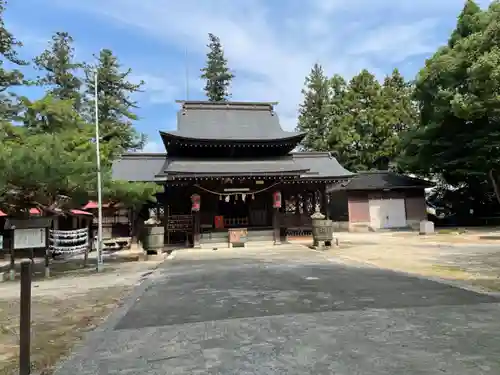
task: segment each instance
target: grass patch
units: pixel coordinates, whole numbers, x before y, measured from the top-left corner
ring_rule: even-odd
[[[471,280],[471,284],[475,286],[478,286],[487,290],[495,292],[500,292],[500,279],[478,279],[476,280]]]
[[[129,293],[132,287],[125,286],[93,289],[82,295],[66,296],[61,295],[61,298],[34,298],[32,305],[32,349],[31,353],[32,365],[32,372],[43,375],[51,375],[55,365],[70,352],[75,343],[81,340],[86,332],[93,329],[100,324],[119,303],[124,296]],[[0,300],[0,375],[17,374],[18,364],[19,311],[19,300]]]
[[[460,228],[447,228],[445,229],[440,229],[436,230],[436,233],[439,234],[464,234],[468,232],[466,229]]]
[[[467,271],[463,268],[458,266],[433,264],[430,269],[435,272],[438,276],[450,278],[460,278],[458,279],[468,278],[469,275]]]
[[[50,278],[45,278],[45,270],[43,262],[34,264],[32,267],[33,273],[32,280],[38,282],[64,277],[76,277],[90,275],[96,272],[96,268],[95,259],[89,260],[85,268],[82,261],[78,259],[70,259],[64,261],[60,260],[52,261],[50,265]],[[105,259],[105,266],[101,273],[105,273],[114,272],[121,264],[125,263],[136,262],[140,260],[140,256],[136,254],[129,254],[115,257],[110,257]],[[0,272],[0,279],[2,276],[4,281],[9,282],[9,278],[8,267],[4,267]],[[20,262],[16,261],[16,273],[14,281],[18,282],[20,278]]]

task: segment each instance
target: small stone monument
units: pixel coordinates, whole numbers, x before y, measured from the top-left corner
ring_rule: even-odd
[[[434,223],[431,221],[426,220],[422,220],[420,223],[420,229],[419,234],[422,235],[434,234],[435,232],[434,227]]]

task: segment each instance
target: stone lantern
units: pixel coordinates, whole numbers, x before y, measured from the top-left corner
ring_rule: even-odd
[[[317,205],[315,212],[311,217],[312,221],[313,246],[321,248],[325,248],[327,243],[331,244],[333,240],[333,225],[332,220],[325,219],[325,215],[321,213]]]

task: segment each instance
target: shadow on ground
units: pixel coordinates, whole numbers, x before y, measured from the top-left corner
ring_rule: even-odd
[[[88,259],[86,264],[82,258],[75,257],[73,258],[51,260],[50,267],[50,274],[51,278],[70,276],[80,276],[94,272],[96,267],[96,258]],[[124,263],[135,262],[141,260],[138,254],[109,254],[104,261],[108,267],[104,267],[103,272],[111,272],[116,271],[116,267]],[[32,264],[32,276],[33,280],[41,280],[45,279],[45,268],[43,260],[36,258]],[[7,275],[11,266],[7,265],[0,268],[0,276],[3,275],[4,281],[9,281]],[[16,273],[15,280],[19,280],[20,276],[20,270],[21,264],[20,260],[16,260],[15,269]]]
[[[151,285],[114,328],[118,330],[134,329],[229,319],[262,317],[267,316],[375,309],[391,309],[438,306],[468,305],[499,302],[500,299],[424,279],[389,271],[330,264],[284,262],[280,264],[260,260],[239,258],[235,260],[224,259],[181,261],[172,261],[164,271],[165,278]]]

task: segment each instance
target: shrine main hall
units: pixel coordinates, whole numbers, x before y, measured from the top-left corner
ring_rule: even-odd
[[[179,101],[180,108],[177,114],[177,131],[159,131],[166,153],[126,153],[113,166],[113,179],[140,182],[155,182],[164,186],[164,191],[158,194],[155,207],[160,225],[164,227],[165,245],[184,243],[196,247],[211,247],[213,243],[226,242],[229,230],[237,228],[244,229],[249,240],[270,240],[277,244],[295,235],[310,234],[312,226],[311,214],[318,210],[333,221],[336,230],[357,230],[379,226],[380,228],[410,226],[425,218],[424,188],[429,186],[425,182],[385,171],[377,171],[358,175],[343,168],[330,152],[309,152],[295,151],[306,134],[283,130],[274,108],[276,103],[254,102]],[[378,211],[373,209],[371,201],[377,201]]]

